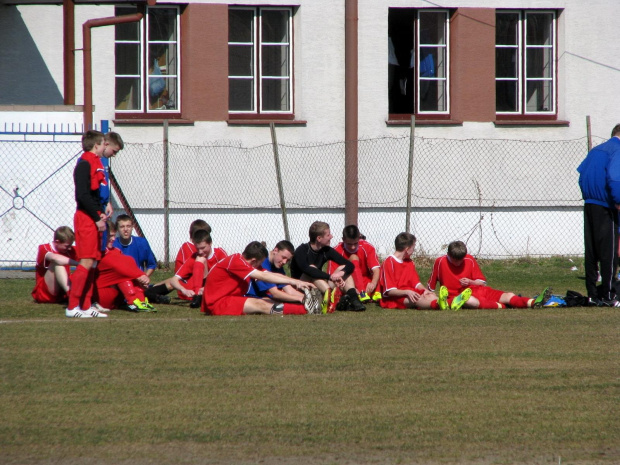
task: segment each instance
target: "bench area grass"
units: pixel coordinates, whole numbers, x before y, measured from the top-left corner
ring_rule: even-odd
[[[67,319],[61,306],[32,304],[29,294],[34,282],[28,279],[0,279],[0,464],[251,464],[513,464],[620,464],[619,393],[620,312],[616,309],[578,308],[513,309],[448,312],[384,310],[372,304],[365,313],[339,313],[321,316],[286,316],[206,317],[177,299],[173,305],[158,305],[159,313],[112,312],[109,319]],[[559,295],[570,289],[584,293],[582,259],[560,258],[481,262],[490,286],[532,296],[549,283]],[[428,278],[429,264],[421,259],[418,267],[423,281]],[[169,274],[158,270],[157,279]]]

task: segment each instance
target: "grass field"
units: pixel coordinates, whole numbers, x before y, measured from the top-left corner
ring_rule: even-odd
[[[453,464],[620,464],[619,388],[619,310],[591,308],[442,312],[383,310],[371,304],[364,314],[340,313],[322,316],[280,317],[205,317],[185,304],[160,306],[157,314],[114,312],[107,320],[69,320],[59,306],[32,305],[28,296],[34,281],[25,279],[0,279],[0,464],[227,464]],[[548,282],[559,295],[569,289],[584,292],[580,259],[557,258],[483,263],[490,286],[534,296]],[[421,278],[428,278],[428,263],[420,262]]]

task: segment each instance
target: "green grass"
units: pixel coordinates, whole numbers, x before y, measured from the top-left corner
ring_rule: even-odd
[[[382,310],[372,304],[364,314],[340,313],[323,316],[281,317],[205,317],[184,305],[159,306],[158,314],[115,312],[106,320],[66,320],[60,306],[30,304],[31,280],[0,280],[0,463],[188,464],[209,463],[345,464],[440,463],[502,464],[513,463],[587,464],[620,462],[620,429],[618,423],[619,311],[611,309],[560,309],[442,312]],[[583,292],[582,271],[571,272],[568,258],[483,264],[490,286],[530,295],[548,282],[561,294],[567,289]],[[419,272],[424,281],[428,276],[428,268],[420,261]]]

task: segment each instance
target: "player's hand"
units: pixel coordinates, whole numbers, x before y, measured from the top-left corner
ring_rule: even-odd
[[[470,285],[472,281],[468,278],[460,278],[459,281],[460,285],[465,287]]]
[[[338,280],[342,280],[342,279],[344,275],[344,271],[342,270],[341,270],[333,273],[330,277],[330,279],[331,281],[336,283]]]
[[[112,218],[111,217],[113,213],[113,208],[110,202],[109,201],[105,209],[105,215],[106,219]]]
[[[316,287],[314,284],[309,282],[298,280],[294,285],[297,289],[301,290],[306,289],[311,289]]]
[[[373,294],[377,286],[377,285],[371,282],[367,284],[366,290],[366,294],[370,295]]]
[[[192,297],[196,294],[195,293],[193,290],[185,289],[181,293],[187,297]]]
[[[147,287],[150,282],[150,280],[148,276],[147,275],[143,275],[135,279],[141,284],[141,285]]]
[[[417,302],[419,300],[420,296],[421,295],[412,290],[406,290],[406,297],[413,303]]]
[[[95,223],[99,232],[102,232],[106,230],[106,226],[105,219],[101,219]]]

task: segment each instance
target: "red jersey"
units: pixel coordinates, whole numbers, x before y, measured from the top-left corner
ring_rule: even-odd
[[[374,246],[373,246],[368,242],[364,240],[360,240],[358,249],[355,253],[359,259],[359,266],[363,277],[370,281],[372,280],[372,270],[376,268],[380,268],[380,263]],[[349,261],[352,254],[347,251],[344,247],[344,244],[341,242],[333,249]],[[330,261],[328,271],[330,275],[338,268],[338,264]]]
[[[240,253],[229,256],[218,263],[208,274],[205,285],[204,302],[208,308],[213,306],[220,298],[231,296],[243,296],[248,292],[251,280],[250,275],[256,269],[247,262]]]
[[[405,297],[391,297],[385,294],[390,290],[396,289],[403,290],[413,290],[419,293],[418,285],[422,285],[414,263],[410,258],[402,260],[391,254],[384,262],[381,267],[380,283],[383,295],[379,305],[384,308],[405,308],[404,301]]]
[[[36,260],[35,273],[36,280],[34,289],[32,293],[33,298],[38,301],[43,301],[47,302],[49,300],[41,296],[52,297],[46,285],[44,277],[46,273],[51,265],[51,261],[46,259],[47,254],[50,253],[64,255],[71,259],[76,261],[78,260],[76,252],[73,248],[69,250],[68,254],[60,254],[54,247],[53,243],[39,245],[38,248]],[[64,265],[68,277],[70,274],[70,265]],[[62,295],[56,296],[61,300],[67,297],[62,291]]]
[[[183,243],[179,250],[176,257],[174,269],[175,275],[185,261],[192,257],[193,254],[197,252],[196,246],[192,242],[187,242]]]
[[[102,288],[112,286],[119,283],[136,279],[145,274],[136,264],[134,260],[131,256],[123,254],[120,249],[115,248],[111,249],[106,249],[103,257],[96,267],[96,279],[95,284],[97,288]]]
[[[174,274],[181,279],[186,281],[192,276],[193,272],[194,265],[197,257],[197,252],[195,252],[187,259],[186,259],[179,269]],[[229,255],[221,248],[213,247],[210,255],[207,260],[207,271],[211,270],[217,263],[224,259]],[[176,268],[176,261],[175,266]]]
[[[457,267],[450,261],[447,255],[437,258],[434,264],[432,272],[428,282],[428,289],[436,289],[438,282],[449,290],[449,297],[453,297],[459,294],[469,286],[461,286],[459,280],[462,278],[468,278],[472,280],[482,280],[486,282],[486,279],[474,257],[468,254],[464,258],[462,264]]]

